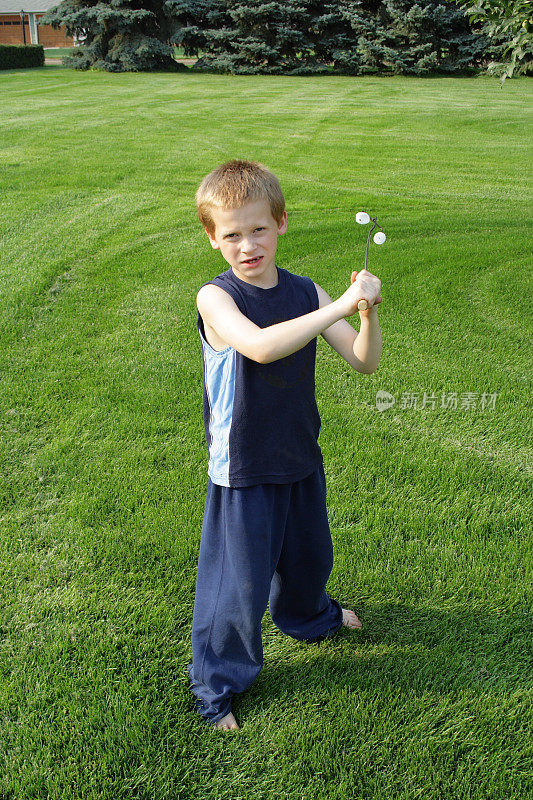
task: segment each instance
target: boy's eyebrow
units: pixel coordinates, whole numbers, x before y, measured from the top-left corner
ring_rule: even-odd
[[[224,239],[224,237],[231,234],[240,232],[238,227],[234,228],[229,228],[225,229],[223,227],[221,231],[221,235]],[[266,222],[258,222],[260,223],[255,223],[250,227],[253,229],[260,227],[266,227]]]

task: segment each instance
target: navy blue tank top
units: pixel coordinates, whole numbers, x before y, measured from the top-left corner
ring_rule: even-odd
[[[208,475],[213,483],[234,488],[264,483],[288,483],[305,478],[322,463],[322,453],[318,443],[321,422],[315,398],[316,337],[295,353],[267,364],[261,364],[248,358],[229,346],[221,351],[214,350],[206,339],[202,317],[198,313],[197,326],[201,338],[204,371],[203,402],[204,425],[209,455]],[[231,268],[207,283],[217,285],[231,296],[242,313],[259,327],[263,328],[310,313],[319,307],[318,295],[312,279],[278,268],[278,285],[265,289],[246,283],[236,276]]]

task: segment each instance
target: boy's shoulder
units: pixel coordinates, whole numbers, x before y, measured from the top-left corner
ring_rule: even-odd
[[[216,306],[229,296],[241,313],[250,318],[254,315],[258,315],[258,321],[263,319],[263,312],[272,316],[273,309],[279,309],[279,313],[297,316],[316,310],[321,302],[316,284],[309,277],[298,275],[278,266],[278,282],[274,287],[264,288],[247,283],[236,277],[231,269],[226,271],[203,283],[197,293],[197,302],[203,300]]]

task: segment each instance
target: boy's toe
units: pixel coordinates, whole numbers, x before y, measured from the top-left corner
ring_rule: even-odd
[[[362,628],[362,624],[354,612],[348,609],[342,609],[343,617],[343,625],[350,628]]]
[[[231,712],[224,717],[215,724],[215,728],[223,730],[239,730],[239,727],[232,713]]]

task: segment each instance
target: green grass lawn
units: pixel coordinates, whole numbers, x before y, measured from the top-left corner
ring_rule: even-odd
[[[77,47],[67,47],[63,48],[44,48],[45,58],[60,58],[64,56],[70,55],[78,49]],[[183,48],[179,47],[174,47],[174,54],[176,58],[181,58],[185,57]]]
[[[0,667],[0,797],[4,800],[132,800],[272,800],[346,800],[509,800],[527,797],[531,749],[531,395],[531,80],[462,79],[233,77],[195,74],[113,74],[49,67],[0,73],[1,232]],[[380,367],[371,375],[357,374],[319,336],[316,382],[335,561],[327,592],[359,615],[364,628],[315,645],[293,641],[263,618],[264,668],[252,687],[233,702],[241,732],[222,734],[201,721],[187,686],[196,568],[207,479],[207,456],[202,417],[202,361],[194,298],[200,285],[227,268],[195,219],[194,193],[204,173],[233,156],[261,160],[278,174],[286,195],[290,230],[280,240],[277,265],[312,278],[336,299],[363,264],[367,229],[354,224],[360,209],[377,214],[388,241],[370,250],[369,269],[383,281],[379,315],[384,345]],[[380,389],[395,396],[395,405],[380,414],[375,405]],[[454,393],[458,408],[440,407]]]
[[[73,48],[67,47],[61,48],[44,48],[44,53],[46,58],[60,58],[72,54],[77,48],[71,47]]]

